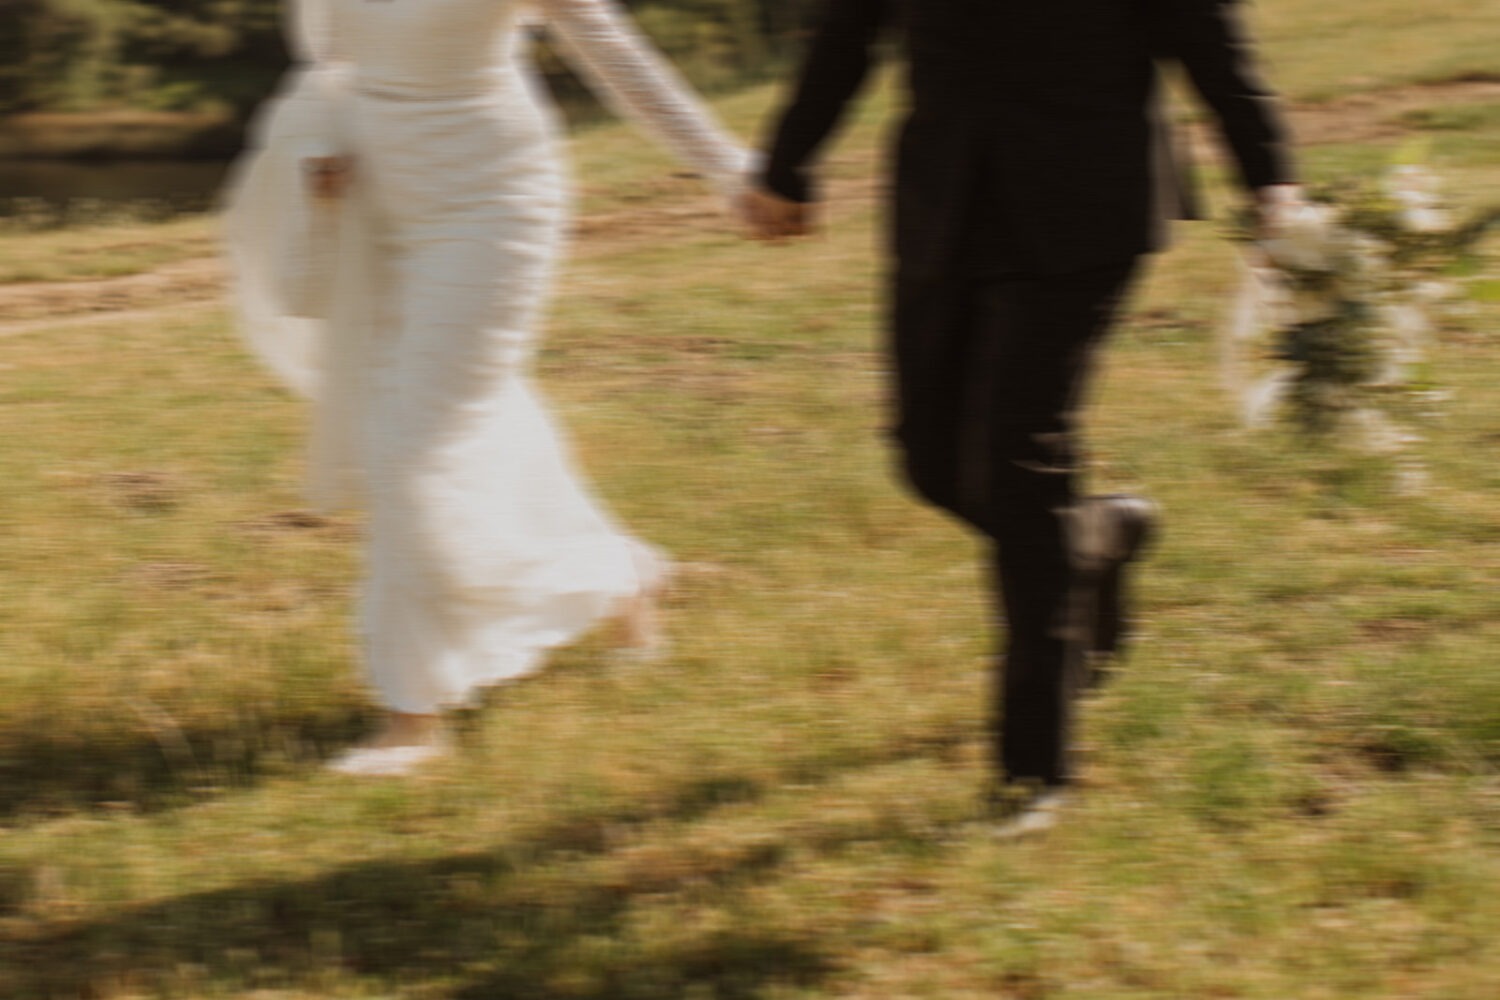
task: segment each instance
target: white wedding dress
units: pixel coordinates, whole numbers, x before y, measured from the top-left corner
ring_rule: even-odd
[[[312,486],[322,503],[360,503],[369,510],[369,563],[360,621],[368,672],[386,708],[428,714],[469,701],[478,688],[534,670],[547,650],[573,638],[644,587],[636,543],[607,517],[577,476],[528,372],[541,312],[561,249],[569,198],[558,123],[526,60],[529,26],[539,20],[605,97],[728,195],[742,181],[748,160],[609,0],[303,0],[287,13],[300,63],[261,114],[228,191],[227,243],[247,339],[271,366],[314,403]],[[352,187],[335,209],[314,202],[303,185],[302,158],[337,153],[353,157]]]

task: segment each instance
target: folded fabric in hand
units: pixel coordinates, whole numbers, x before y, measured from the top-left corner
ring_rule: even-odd
[[[340,199],[315,196],[307,175],[305,157],[287,165],[298,175],[287,181],[285,187],[292,202],[274,219],[272,269],[270,276],[271,290],[287,316],[327,319],[332,301],[338,242]]]
[[[290,317],[327,318],[338,252],[340,200],[315,196],[307,175],[307,161],[341,153],[338,126],[348,85],[344,67],[321,64],[310,66],[290,76],[279,100],[268,102],[264,114],[250,126],[250,150],[231,186],[228,223],[236,240],[259,248],[256,258],[263,264],[263,293],[270,297],[278,313]]]

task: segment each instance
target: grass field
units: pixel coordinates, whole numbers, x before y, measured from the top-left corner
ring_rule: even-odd
[[[1097,487],[1147,489],[1165,505],[1169,529],[1142,582],[1143,641],[1120,679],[1085,709],[1083,789],[1065,825],[1044,840],[997,844],[980,817],[988,636],[977,546],[898,488],[883,444],[875,174],[889,113],[880,93],[835,153],[828,235],[779,249],[738,241],[697,188],[626,129],[594,129],[579,140],[580,231],[539,366],[582,462],[619,517],[687,563],[671,612],[674,654],[660,665],[621,667],[589,639],[460,720],[460,752],[423,782],[349,782],[318,767],[372,721],[347,629],[360,529],[354,518],[310,514],[299,494],[303,411],[244,355],[222,306],[208,220],[0,237],[0,850],[0,997],[8,999],[667,998],[1176,998],[1491,1000],[1500,988],[1500,547],[1497,304],[1485,290],[1443,333],[1436,377],[1456,394],[1427,444],[1433,486],[1418,498],[1393,496],[1380,469],[1239,430],[1217,382],[1214,330],[1234,282],[1234,251],[1204,225],[1156,263],[1114,345],[1091,412]],[[1303,160],[1313,178],[1374,169],[1419,139],[1465,204],[1500,199],[1500,101],[1478,69],[1500,46],[1500,17],[1466,3],[1322,5],[1262,0],[1257,18],[1310,136]],[[760,89],[721,104],[732,124],[751,132],[774,98]],[[1216,207],[1233,203],[1209,167]]]

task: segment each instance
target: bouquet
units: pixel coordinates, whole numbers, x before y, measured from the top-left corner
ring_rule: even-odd
[[[1233,236],[1247,245],[1244,279],[1224,336],[1224,376],[1248,426],[1260,428],[1283,416],[1309,438],[1340,441],[1370,453],[1400,456],[1403,486],[1419,486],[1425,474],[1410,449],[1421,441],[1418,426],[1446,396],[1431,380],[1430,355],[1434,331],[1433,310],[1456,297],[1451,275],[1474,268],[1481,239],[1500,222],[1500,208],[1491,208],[1460,220],[1442,198],[1437,177],[1419,166],[1399,166],[1380,181],[1350,181],[1311,189],[1306,200],[1284,208],[1271,238],[1261,240],[1250,217],[1241,218]]]

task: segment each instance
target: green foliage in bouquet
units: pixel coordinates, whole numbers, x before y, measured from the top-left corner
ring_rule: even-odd
[[[1293,324],[1284,330],[1280,342],[1272,347],[1274,358],[1298,366],[1298,373],[1287,388],[1287,402],[1296,427],[1313,434],[1327,434],[1335,429],[1340,415],[1355,405],[1355,398],[1371,380],[1378,368],[1378,353],[1368,337],[1358,336],[1357,331],[1369,329],[1369,307],[1358,301],[1340,301],[1337,314],[1327,318]]]
[[[1481,241],[1500,224],[1500,206],[1487,207],[1458,220],[1440,198],[1436,176],[1416,166],[1399,166],[1383,178],[1346,179],[1309,188],[1305,205],[1288,209],[1271,238],[1262,238],[1255,213],[1247,209],[1232,222],[1231,237],[1254,247],[1252,262],[1265,288],[1263,354],[1281,365],[1271,395],[1294,427],[1312,437],[1328,437],[1356,423],[1390,429],[1430,410],[1435,391],[1426,375],[1427,308],[1448,294],[1447,280],[1479,271]],[[1391,429],[1386,439],[1411,439]]]
[[[1387,184],[1379,184],[1369,179],[1331,184],[1313,190],[1309,196],[1313,202],[1335,206],[1341,213],[1340,225],[1381,242],[1386,250],[1392,286],[1396,291],[1413,276],[1438,276],[1466,270],[1466,265],[1476,264],[1479,244],[1500,222],[1500,206],[1489,206],[1474,212],[1460,222],[1454,222],[1450,211],[1442,205],[1428,173],[1410,168],[1396,168]]]

